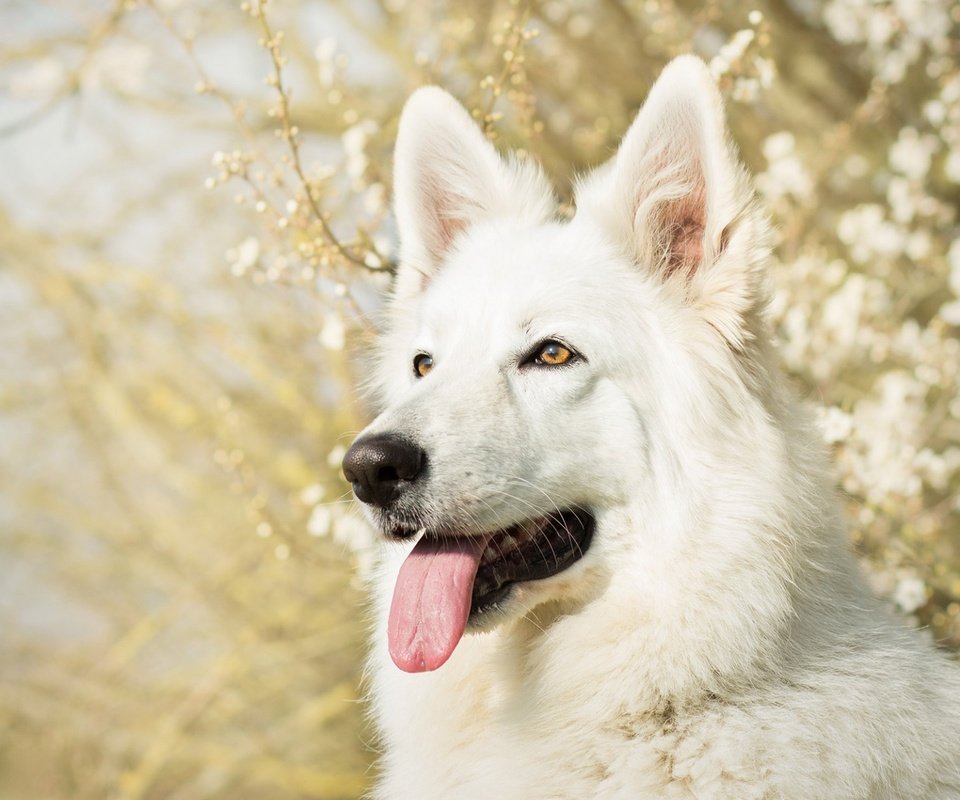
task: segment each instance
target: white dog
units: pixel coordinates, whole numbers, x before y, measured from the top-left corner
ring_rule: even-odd
[[[527,161],[503,161],[456,100],[435,87],[416,91],[403,112],[396,149],[396,212],[402,244],[401,261],[375,381],[382,411],[346,454],[343,471],[387,538],[371,665],[372,700],[384,748],[377,799],[535,800],[539,798],[960,799],[960,670],[886,612],[865,588],[848,546],[818,437],[779,374],[766,323],[768,230],[726,135],[720,96],[702,61],[684,56],[666,67],[612,162],[579,185],[573,221],[557,221],[552,193],[538,169]]]

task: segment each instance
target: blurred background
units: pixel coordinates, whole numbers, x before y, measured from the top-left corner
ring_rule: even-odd
[[[674,55],[692,50],[707,59],[727,98],[732,130],[779,232],[772,270],[777,292],[771,312],[787,369],[822,421],[855,546],[876,589],[945,648],[960,649],[960,225],[960,7],[949,0],[795,0],[711,3],[665,0],[428,1],[6,0],[0,6],[0,746],[0,799],[356,798],[369,783],[377,751],[358,689],[367,625],[362,586],[374,545],[339,475],[339,460],[366,414],[352,387],[364,378],[363,353],[373,339],[397,244],[389,213],[391,150],[401,103],[418,84],[439,83],[461,98],[491,137],[540,159],[567,201],[574,173],[609,157],[660,68]]]

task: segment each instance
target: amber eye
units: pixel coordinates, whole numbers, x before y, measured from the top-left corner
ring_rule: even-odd
[[[418,353],[413,360],[413,365],[415,373],[420,377],[424,377],[429,373],[433,366],[433,357],[425,353]]]
[[[573,359],[574,354],[569,348],[558,342],[550,340],[545,342],[540,346],[533,363],[545,366],[559,366],[567,363]]]

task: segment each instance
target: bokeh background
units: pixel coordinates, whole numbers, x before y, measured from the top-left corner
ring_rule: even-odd
[[[731,128],[779,231],[772,269],[777,292],[771,312],[787,369],[820,417],[856,548],[876,589],[946,648],[960,649],[960,226],[960,7],[950,0],[765,0],[703,4],[686,0],[531,1],[226,0],[4,0],[0,13],[0,798],[164,800],[357,797],[370,780],[377,749],[358,690],[366,625],[361,588],[375,546],[339,476],[339,459],[366,415],[352,387],[364,377],[362,354],[372,341],[397,242],[389,212],[391,148],[401,103],[415,86],[437,82],[461,98],[490,136],[541,160],[567,202],[574,173],[609,157],[660,68],[674,55],[692,50],[707,59],[728,101]]]

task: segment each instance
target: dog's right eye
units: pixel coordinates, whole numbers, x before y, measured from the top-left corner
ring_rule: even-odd
[[[433,366],[433,358],[429,354],[423,353],[418,353],[413,360],[413,365],[415,373],[418,377],[424,377],[429,373]]]
[[[571,348],[556,339],[546,339],[533,348],[521,362],[521,367],[530,366],[545,368],[558,368],[576,362],[582,358]]]
[[[565,364],[575,357],[573,353],[569,348],[556,341],[550,340],[541,345],[533,362],[542,366],[560,366]]]

